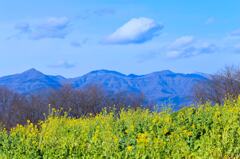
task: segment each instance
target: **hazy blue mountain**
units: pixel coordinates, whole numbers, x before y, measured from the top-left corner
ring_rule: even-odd
[[[112,93],[123,92],[133,92],[138,93],[142,92],[148,100],[154,103],[163,104],[174,103],[175,105],[190,104],[192,103],[192,89],[195,84],[200,81],[207,80],[206,77],[199,74],[185,74],[175,73],[168,70],[164,71],[156,72],[150,74],[144,75],[133,75],[135,74],[125,75],[114,71],[102,70],[94,71],[87,74],[81,77],[72,79],[71,80],[72,85],[76,88],[80,88],[92,84],[97,84],[102,86]]]
[[[64,77],[60,76],[54,76],[46,75],[34,69],[30,69],[20,74],[18,74],[7,76],[0,78],[0,86],[3,86],[15,91],[19,93],[26,94],[33,93],[47,89],[55,89],[61,87],[63,82],[66,80]]]
[[[71,82],[74,88],[81,88],[87,85],[92,85],[92,84],[101,86],[111,93],[115,93],[125,91],[138,91],[132,84],[131,79],[133,79],[133,78],[115,71],[101,70],[97,70],[99,71],[93,71],[87,74],[80,77],[71,79]]]
[[[112,94],[122,92],[143,93],[148,101],[154,103],[163,104],[172,103],[178,106],[184,104],[191,104],[192,89],[195,84],[200,81],[207,80],[206,76],[202,74],[198,73],[194,74],[187,74],[175,73],[168,70],[157,72],[152,73],[145,75],[137,75],[133,74],[127,75],[114,71],[105,70],[101,70],[93,71],[80,77],[75,78],[67,79],[61,76],[54,76],[46,75],[34,69],[31,69],[20,74],[17,74],[0,78],[0,86],[4,86],[23,94],[34,93],[43,90],[51,88],[52,89],[60,88],[63,84],[71,84],[75,88],[82,88],[88,85],[99,85],[103,87],[106,91]]]

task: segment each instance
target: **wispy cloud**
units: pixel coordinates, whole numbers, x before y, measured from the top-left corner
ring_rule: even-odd
[[[96,9],[94,10],[90,9],[86,10],[81,14],[76,17],[79,18],[83,20],[85,20],[89,18],[99,16],[97,17],[109,16],[114,15],[116,14],[116,10],[115,10],[111,8],[99,8],[101,9]]]
[[[76,65],[68,61],[67,61],[61,60],[63,61],[60,61],[55,64],[49,65],[49,67],[56,68],[60,68],[69,69],[75,67]]]
[[[72,41],[70,44],[71,46],[76,47],[81,47],[86,44],[89,40],[90,39],[86,38],[81,41]]]
[[[112,44],[137,44],[146,42],[150,40],[159,35],[159,31],[163,29],[163,25],[159,24],[152,19],[142,17],[140,18],[136,18],[132,19],[118,29],[113,33],[107,37],[104,41],[105,43]]]
[[[194,38],[193,36],[183,36],[177,39],[172,43],[169,45],[169,49],[172,50],[178,49],[180,48],[184,48],[189,46],[193,44],[195,39]]]
[[[93,11],[94,14],[99,16],[103,16],[112,15],[116,14],[116,11],[114,9],[110,8],[101,8],[103,9],[98,9]]]
[[[36,24],[24,23],[20,23],[15,25],[15,28],[18,32],[17,36],[24,35],[33,40],[37,40],[49,38],[63,39],[64,38],[68,35],[69,31],[70,23],[70,19],[66,17],[53,17],[45,20]]]
[[[238,45],[235,45],[234,50],[235,48],[235,52],[240,53],[240,44],[236,44]]]
[[[27,23],[19,23],[15,25],[15,29],[19,31],[21,32],[19,33],[27,33],[31,32],[31,28],[29,24]]]
[[[212,24],[217,20],[213,17],[209,17],[205,22],[206,25],[208,25]]]
[[[141,54],[140,54],[136,56],[138,64],[139,63],[141,63],[152,60],[156,58],[160,55],[158,52],[154,52],[152,51],[147,53]]]
[[[236,37],[240,37],[240,29],[238,29],[233,31],[229,34],[232,36]]]
[[[215,44],[204,42],[197,40],[192,36],[184,36],[177,39],[167,47],[167,57],[172,58],[186,58],[195,56],[203,54],[208,54],[215,53],[217,49],[217,47]]]

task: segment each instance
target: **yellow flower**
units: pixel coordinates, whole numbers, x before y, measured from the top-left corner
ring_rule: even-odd
[[[192,132],[187,130],[183,130],[183,134],[187,135],[188,137],[192,136],[193,133]]]
[[[165,135],[170,131],[166,128],[164,128],[163,131],[164,135]]]
[[[164,118],[164,122],[167,123],[171,123],[171,119],[172,121],[171,117],[168,116]]]
[[[148,135],[147,133],[142,133],[140,134],[139,134],[137,138],[137,142],[141,144],[147,144],[149,142]]]
[[[115,143],[118,143],[119,141],[118,137],[114,136],[113,139]]]
[[[131,152],[133,149],[133,147],[131,146],[127,146],[127,151]]]

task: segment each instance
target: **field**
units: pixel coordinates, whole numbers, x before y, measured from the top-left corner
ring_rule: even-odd
[[[64,116],[58,116],[57,110],[45,121],[40,122],[37,126],[30,122],[25,126],[19,125],[9,131],[1,130],[0,135],[0,158],[7,159],[26,159],[30,158],[34,159],[49,158],[47,159],[84,158],[95,159],[102,158],[182,158],[240,158],[240,99],[236,101],[226,101],[224,106],[211,106],[207,104],[196,107],[183,108],[176,112],[167,111],[157,112],[152,112],[148,110],[122,110],[119,114],[103,112],[96,116],[92,116],[75,119]]]

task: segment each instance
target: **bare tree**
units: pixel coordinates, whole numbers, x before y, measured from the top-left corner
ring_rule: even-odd
[[[124,92],[120,92],[115,94],[113,94],[115,95],[111,97],[110,103],[112,104],[109,105],[114,105],[117,110],[120,110],[122,108],[128,108],[130,107],[135,109],[136,108],[142,107],[143,103],[144,105],[145,98],[143,93],[136,93]]]
[[[139,107],[143,104],[144,100],[145,99],[143,94],[141,93],[137,93],[121,92],[113,94],[110,94],[105,91],[101,86],[97,85],[89,85],[77,90],[73,89],[71,86],[67,85],[59,89],[52,92],[49,97],[49,104],[58,109],[62,107],[64,111],[68,111],[68,112],[71,116],[78,117],[89,114],[89,113],[94,114],[100,113],[104,107],[108,110],[112,110],[114,108],[115,110],[119,110],[124,107],[129,107],[134,108]]]
[[[202,103],[204,103],[208,101],[215,103],[222,104],[225,99],[231,100],[229,99],[237,99],[240,94],[240,67],[228,66],[216,74],[210,77],[210,79],[203,82],[201,82],[196,85],[194,89],[194,93],[195,101]]]
[[[28,104],[26,98],[5,88],[0,88],[0,110],[1,108],[0,115],[0,119],[3,124],[8,128],[9,128],[16,125],[18,123],[24,123],[27,119],[27,112]]]
[[[83,107],[83,112],[84,114],[91,113],[95,114],[101,112],[103,108],[108,106],[109,100],[106,93],[102,87],[98,85],[90,85],[83,88],[84,89],[79,90],[79,95],[81,103],[82,109]]]
[[[9,90],[5,88],[0,88],[0,122],[7,128],[13,127],[17,124],[26,124],[28,119],[29,120],[34,123],[36,123],[40,120],[44,120],[45,116],[44,114],[48,115],[49,111],[49,104],[54,108],[58,109],[62,109],[62,113],[68,112],[69,116],[74,117],[79,117],[84,116],[90,114],[96,114],[101,112],[105,107],[107,111],[113,110],[118,111],[122,108],[134,108],[139,107],[143,104],[144,100],[144,95],[140,93],[135,93],[123,92],[112,94],[106,92],[101,86],[95,85],[89,85],[84,87],[80,89],[75,89],[70,85],[66,85],[56,90],[50,90],[37,94],[24,96]]]
[[[58,90],[53,91],[50,95],[48,99],[49,103],[50,104],[54,107],[58,109],[62,108],[64,110],[62,111],[67,111],[71,116],[78,117],[82,115],[87,115],[85,114],[91,113],[95,114],[100,112],[103,108],[105,103],[107,103],[105,93],[101,87],[93,85],[87,86],[81,89],[75,90],[70,85],[66,85],[64,86]]]
[[[0,87],[0,112],[6,111],[8,109],[12,102],[14,97],[14,93],[6,88],[4,87]]]
[[[8,113],[13,102],[15,94],[11,91],[6,88],[2,87],[0,87],[0,119],[3,124],[6,124],[6,120],[7,121],[9,117],[9,113]]]
[[[32,121],[30,122],[36,123],[40,120],[44,120],[45,118],[45,113],[46,115],[49,111],[48,102],[47,98],[43,95],[42,94],[38,94],[36,95],[32,95],[27,98],[28,105],[26,106],[29,108],[25,108],[28,110],[28,119]]]

